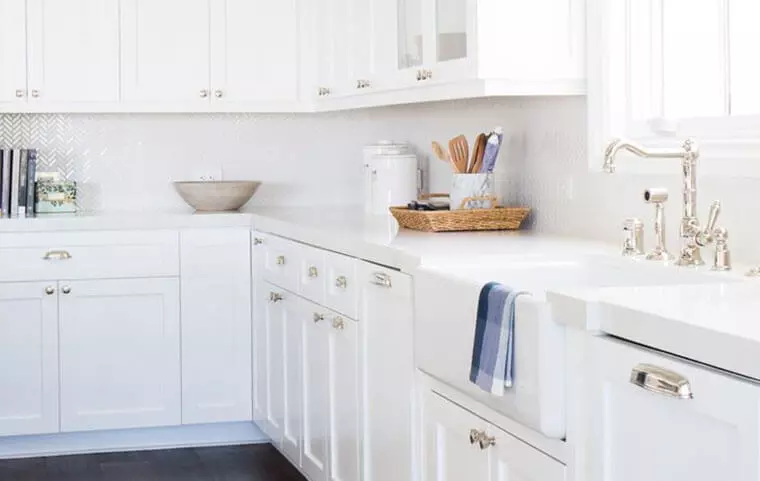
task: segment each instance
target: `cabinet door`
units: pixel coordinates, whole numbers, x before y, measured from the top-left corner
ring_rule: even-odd
[[[259,358],[263,363],[263,369],[257,368],[258,372],[264,376],[257,381],[257,396],[262,396],[263,406],[263,417],[258,425],[269,437],[274,444],[281,445],[283,432],[284,402],[284,356],[283,352],[284,342],[284,302],[288,296],[293,296],[268,283],[262,283],[257,302],[260,306],[257,310],[257,314],[261,319],[257,321],[261,330],[257,334],[257,349],[263,352],[263,359]]]
[[[0,0],[0,103],[13,102],[25,102],[27,96],[26,21],[26,0]]]
[[[329,378],[330,360],[329,340],[331,327],[326,310],[315,304],[304,302],[304,313],[302,366],[303,392],[303,433],[302,468],[307,477],[313,481],[326,481],[329,463],[328,435],[330,408]]]
[[[363,366],[363,417],[364,481],[379,481],[390,479],[401,481],[412,479],[413,470],[412,461],[414,435],[413,424],[414,402],[413,313],[411,278],[405,274],[362,262],[358,270],[358,282],[360,286],[360,302],[361,362]]]
[[[181,232],[182,338],[182,424],[242,421],[251,421],[251,310],[250,231],[246,229],[202,229]]]
[[[59,310],[61,431],[78,431],[130,428],[181,424],[179,292],[178,279],[135,279],[120,280],[61,282]]]
[[[486,432],[489,426],[484,421],[431,391],[427,391],[423,397],[423,442],[422,463],[423,481],[490,480],[488,450],[483,450],[471,436],[471,432]]]
[[[330,458],[329,481],[357,481],[361,480],[360,464],[359,393],[360,389],[359,370],[359,345],[358,324],[354,321],[333,313],[331,320],[329,339],[329,399],[330,413],[329,448]]]
[[[258,277],[258,272],[254,267],[259,264],[260,250],[254,249],[253,259],[254,271],[254,276],[252,295],[253,314],[252,318],[253,378],[253,419],[262,429],[266,421],[267,391],[267,313],[270,291],[269,286]]]
[[[566,477],[566,469],[565,465],[521,441],[508,433],[491,426],[485,433],[493,439],[493,445],[486,448],[489,452],[491,467],[491,481],[564,481]]]
[[[431,9],[425,4],[432,0],[395,0],[396,12],[395,16],[397,39],[396,62],[389,82],[397,87],[419,84],[417,76],[425,63],[432,61],[425,55],[431,48],[426,44],[431,40],[426,37],[425,26],[430,24],[430,19],[426,20],[425,15],[431,14]]]
[[[119,0],[70,0],[63,2],[56,0],[27,0],[29,37],[28,50],[30,102],[37,103],[62,102],[115,102],[119,100]]]
[[[0,398],[0,436],[51,433],[59,431],[58,406],[58,326],[57,299],[55,282],[47,283],[0,284],[0,366],[0,390],[4,393]]]
[[[336,89],[336,60],[337,52],[335,44],[336,38],[336,29],[342,27],[336,21],[333,10],[338,0],[313,0],[314,8],[312,18],[314,25],[315,56],[316,60],[315,71],[316,87],[313,91],[314,98],[321,98],[320,89],[326,89],[328,94]]]
[[[304,318],[302,300],[292,295],[283,301],[283,345],[281,350],[283,358],[283,420],[282,425],[283,435],[282,450],[295,466],[301,467],[301,448],[302,389],[302,372],[303,330]]]
[[[179,103],[183,106],[192,105],[201,106],[209,103],[210,0],[121,0],[122,76],[123,100],[130,102],[147,101],[165,103]]]
[[[430,27],[425,23],[426,32],[430,32],[429,39],[425,39],[425,57],[430,67],[430,78],[426,79],[423,83],[438,82],[445,82],[473,78],[476,74],[474,67],[475,48],[474,38],[477,22],[477,0],[428,0],[433,8],[432,13],[425,16],[426,21],[430,22]],[[508,3],[516,3],[508,0],[504,1]],[[526,2],[515,2],[521,5]]]
[[[275,2],[263,0],[214,0],[212,4],[212,59],[211,82],[215,102],[254,102],[259,103],[296,102],[298,97],[298,33],[297,0],[282,0]]]
[[[758,479],[760,385],[746,381],[607,338],[594,338],[589,369],[591,373],[589,412],[594,414],[590,417],[589,454],[588,464],[592,472],[582,477],[592,481],[675,480],[712,481],[721,479],[743,481]],[[689,384],[694,399],[679,398],[673,395],[645,390],[634,382],[644,380],[644,374],[633,375],[635,369],[649,376],[651,389],[676,382]],[[662,373],[660,369],[668,371],[665,378]],[[667,383],[656,379],[669,379]]]

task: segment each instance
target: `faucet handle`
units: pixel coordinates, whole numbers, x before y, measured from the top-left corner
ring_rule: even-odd
[[[715,248],[714,262],[712,270],[717,271],[728,271],[732,269],[731,254],[728,245],[728,231],[724,228],[717,228],[714,234],[716,243]]]
[[[721,211],[721,202],[717,200],[711,204],[707,222],[704,231],[709,235],[711,235],[715,228],[719,215]]]

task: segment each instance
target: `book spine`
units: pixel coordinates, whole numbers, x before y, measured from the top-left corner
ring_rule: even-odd
[[[18,204],[18,217],[26,217],[27,186],[28,180],[28,150],[22,149],[20,152],[19,177]]]
[[[36,149],[31,149],[28,151],[27,182],[27,189],[26,212],[26,217],[34,217],[36,214],[36,203],[35,205],[36,198],[35,194],[36,190],[36,175],[37,153]]]
[[[0,208],[2,211],[3,217],[7,218],[10,217],[11,180],[11,152],[9,148],[2,151],[3,157],[3,163],[2,168],[0,171],[0,182],[2,185],[2,195],[0,195]]]
[[[18,217],[19,210],[19,206],[18,202],[19,198],[20,176],[20,149],[13,149],[11,157],[12,162],[11,169],[11,188],[10,211],[10,217]]]

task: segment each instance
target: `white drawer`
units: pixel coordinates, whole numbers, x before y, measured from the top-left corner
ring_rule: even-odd
[[[326,252],[320,249],[304,245],[300,246],[301,252],[298,269],[298,274],[299,282],[298,293],[303,297],[318,304],[324,304],[326,293]]]
[[[325,305],[330,308],[338,312],[354,319],[358,319],[358,301],[359,285],[357,273],[357,260],[353,258],[329,252],[326,252],[326,294]]]
[[[739,481],[757,480],[760,475],[757,446],[760,442],[760,385],[713,369],[616,340],[602,337],[592,339],[589,362],[590,381],[587,407],[591,426],[588,465],[592,471],[583,478],[592,481],[629,481],[638,480],[663,481],[677,479],[701,480],[728,479]],[[680,392],[670,387],[682,385]]]
[[[177,231],[101,231],[103,232],[17,233],[0,235],[0,282],[50,280],[164,277],[179,276],[179,258],[178,235]]]
[[[254,233],[254,244],[261,241],[260,245],[255,245],[256,267],[260,270],[264,280],[272,284],[292,292],[298,292],[299,270],[301,263],[301,245],[275,236]]]

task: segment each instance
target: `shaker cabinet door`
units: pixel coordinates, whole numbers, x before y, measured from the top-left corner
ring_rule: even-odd
[[[150,102],[155,105],[178,104],[184,107],[208,105],[211,94],[209,85],[210,61],[210,0],[121,0],[122,89],[124,102]]]
[[[26,46],[27,37],[26,26],[26,0],[0,0],[0,105],[7,103],[24,103],[27,98],[27,69]]]
[[[58,401],[58,302],[56,282],[0,284],[0,373],[0,436],[39,434],[59,432]]]
[[[177,279],[146,279],[60,282],[59,309],[61,431],[103,430],[176,425],[181,423],[179,284]]]
[[[29,80],[29,101],[34,104],[69,102],[87,103],[94,102],[117,102],[119,98],[119,78],[120,74],[119,57],[120,43],[119,0],[28,0],[27,5]]]

